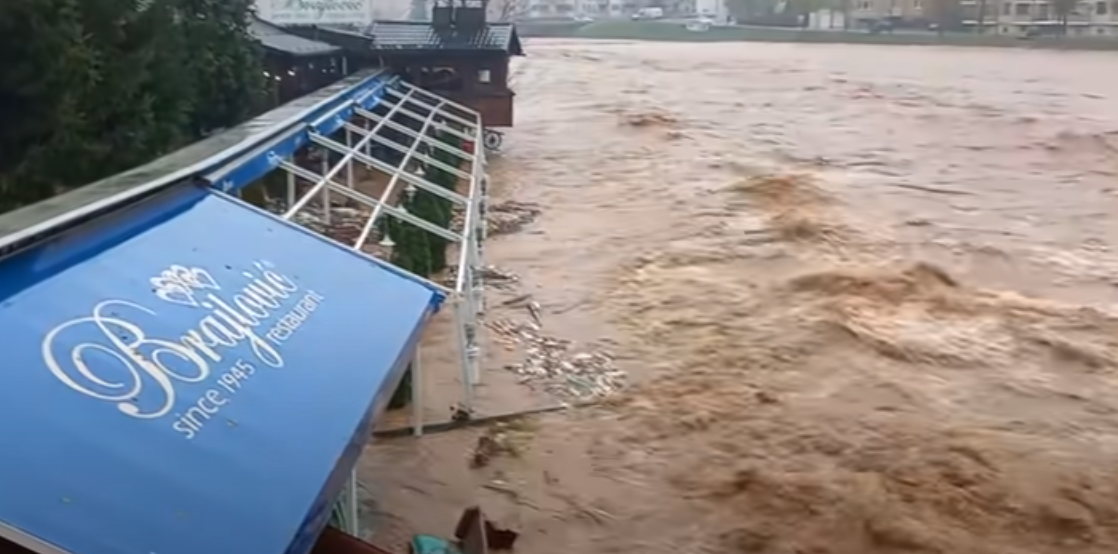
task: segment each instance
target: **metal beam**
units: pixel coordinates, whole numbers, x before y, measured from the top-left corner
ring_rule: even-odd
[[[442,103],[455,108],[477,121],[481,120],[480,113],[473,109],[453,101],[448,98],[436,95],[423,89],[407,83],[399,80],[398,84],[403,86],[407,92],[402,92],[393,88],[386,88],[387,93],[397,97],[402,98],[408,91],[419,96],[431,99],[426,101],[413,97],[411,101],[425,108],[431,109],[436,103]],[[462,116],[449,112],[444,114],[449,118],[458,122],[464,125],[472,126],[476,126],[477,124]]]
[[[456,192],[436,184],[426,179],[410,173],[403,166],[395,167],[383,161],[357,151],[353,158],[358,161],[374,167],[394,177],[398,176],[408,183],[453,202],[464,205],[468,202],[468,198]],[[311,141],[339,153],[351,151],[343,145],[322,135],[312,134]],[[380,144],[384,143],[375,136],[372,141]]]
[[[460,169],[445,163],[424,153],[416,152],[415,157],[420,160],[433,166],[453,174],[460,178],[468,179],[472,177],[471,174]],[[386,137],[380,137],[381,140],[374,139],[377,143],[388,147],[398,152],[405,153],[408,146]],[[345,130],[362,135],[367,134],[368,131],[359,126],[347,122],[344,126]],[[428,138],[424,139],[428,146],[437,145],[440,141]],[[388,122],[388,126],[397,125],[392,122]],[[415,132],[405,127],[401,126],[411,133]],[[472,162],[472,157],[463,160]]]
[[[385,121],[386,126],[406,134],[412,138],[422,140],[429,146],[433,146],[449,153],[463,161],[468,161],[472,163],[474,157],[465,151],[443,143],[429,136],[422,137],[415,131],[407,127],[380,117],[370,112],[360,110],[358,114],[375,122]],[[470,174],[425,154],[417,152],[414,157],[434,166],[454,174],[461,178],[471,178]],[[399,152],[406,152],[407,146],[386,137],[381,137],[377,142]],[[346,123],[344,128],[362,135],[369,132],[364,129],[351,123]]]
[[[325,187],[326,183],[330,181],[341,169],[345,164],[353,158],[355,153],[359,152],[374,136],[372,133],[358,141],[351,151],[343,155],[343,158],[331,169],[326,174],[322,175],[318,181],[312,180],[315,184],[311,188],[306,195],[293,205],[288,207],[288,209],[283,215],[284,219],[289,219],[306,205],[319,192]],[[375,133],[380,128],[376,128],[372,131]],[[329,205],[325,208],[329,211]]]
[[[441,101],[460,111],[473,117],[479,122],[482,120],[480,112],[464,104],[458,103],[453,100],[436,95],[428,91],[402,80],[396,82],[410,92],[416,92],[421,96],[433,99],[435,101]]]
[[[444,144],[438,143],[440,148],[466,161],[473,161],[476,155],[461,149]],[[362,108],[357,108],[356,113],[364,118],[375,122],[379,122],[387,119],[386,117]],[[404,108],[402,104],[398,105],[393,104],[397,111],[395,113],[406,115],[422,122],[424,116],[420,116]],[[459,131],[451,129],[451,133],[464,140],[470,141],[474,141],[473,137]],[[403,128],[412,133],[416,132],[405,126],[395,122],[390,121],[387,125],[391,126],[395,129]]]
[[[475,121],[470,121],[450,113],[444,111],[443,116],[458,123],[467,129],[468,134],[463,134],[463,138],[473,140],[469,135],[479,135],[483,125],[480,114]],[[387,98],[382,98],[380,102],[387,107],[393,107],[408,103],[413,104],[422,109],[430,111],[434,111],[434,105],[417,100],[413,98],[398,103],[394,102]],[[418,114],[411,110],[404,108],[400,112],[416,120],[422,121],[425,116]],[[436,126],[441,129],[456,133],[464,133],[444,123],[436,122]],[[385,92],[398,98],[403,99],[405,94],[391,88],[386,88]]]
[[[322,181],[325,186],[329,186],[331,190],[374,209],[374,214],[381,210],[397,218],[455,243],[463,242],[463,235],[440,227],[399,208],[393,206],[336,182],[331,179]],[[280,167],[304,179],[312,181],[322,176],[289,162],[280,162]],[[304,200],[314,195],[315,190],[313,189],[305,195]],[[291,219],[288,215],[284,214],[284,219]]]
[[[401,161],[396,171],[392,176],[382,195],[381,201],[374,209],[370,217],[374,224],[382,210],[386,207],[383,201],[390,197],[400,179],[401,175],[408,173],[406,167],[420,144],[420,141],[414,140],[409,150]],[[422,135],[426,132],[435,116],[438,111],[432,110],[424,122],[418,134]],[[361,139],[367,142],[373,135],[371,134]],[[425,182],[422,178],[418,180]]]
[[[394,103],[388,100],[383,99],[380,104],[391,109],[395,109],[397,113],[407,116],[416,121],[423,121],[426,116],[417,113],[405,107],[403,102],[399,103]],[[477,133],[467,133],[442,122],[435,122],[433,126],[437,129],[454,135],[464,140],[473,141],[477,140]],[[470,128],[475,127],[471,124]]]

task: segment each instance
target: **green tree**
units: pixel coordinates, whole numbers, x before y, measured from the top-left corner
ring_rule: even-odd
[[[418,197],[417,215],[443,228],[449,228],[453,217],[453,204],[448,200],[426,191],[420,191]],[[450,191],[456,191],[460,180],[457,175],[429,164],[424,170],[427,180]],[[432,235],[429,239],[430,261],[433,272],[440,272],[446,268],[446,251],[449,244],[448,240]],[[431,155],[434,159],[455,168],[459,161],[456,156],[440,148],[435,148]],[[435,138],[445,144],[461,149],[461,140],[451,134],[439,133]]]
[[[249,0],[1,0],[0,5],[0,50],[4,55],[0,73],[0,211],[10,210],[141,164],[196,139],[211,130],[236,124],[251,115],[262,95],[261,53],[246,29],[251,8]]]
[[[171,10],[164,4],[153,3],[140,8],[128,0],[6,0],[0,3],[0,52],[4,53],[5,63],[0,65],[0,166],[0,210],[5,210],[52,196],[61,190],[87,182],[140,163],[180,142],[180,129],[190,98],[178,89],[152,87],[155,74],[167,74],[180,59]]]
[[[386,216],[377,222],[382,236],[390,238],[395,244],[390,258],[393,264],[416,275],[427,277],[432,272],[429,241],[432,236],[425,230],[390,216]],[[410,402],[412,386],[412,374],[410,363],[388,405],[389,409],[396,409],[404,407]],[[419,190],[414,195],[408,194],[402,200],[400,207],[413,214],[416,210],[416,200]]]
[[[254,113],[266,99],[266,90],[263,76],[262,51],[258,43],[251,38],[248,28],[254,4],[252,0],[174,0],[184,16],[182,22],[187,58],[186,73],[191,76],[196,87],[195,94],[196,107],[191,117],[191,130],[197,137],[238,124]]]
[[[6,210],[51,196],[57,179],[77,170],[73,165],[59,166],[54,161],[65,159],[81,148],[81,139],[85,126],[81,98],[94,79],[91,50],[86,43],[78,1],[9,0],[0,3],[0,52],[4,52],[5,61],[0,66],[0,157],[0,210]]]
[[[82,99],[89,133],[85,140],[83,157],[96,163],[84,177],[64,184],[72,186],[139,165],[175,149],[189,137],[183,132],[193,107],[189,75],[182,75],[181,68],[186,60],[173,0],[157,0],[138,4],[133,0],[86,0],[81,3],[83,24],[88,42],[94,50],[96,78]]]

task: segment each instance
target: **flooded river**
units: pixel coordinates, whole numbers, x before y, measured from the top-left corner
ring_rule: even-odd
[[[535,552],[745,552],[792,554],[1115,552],[1118,538],[1118,236],[1118,75],[1113,54],[1013,50],[777,44],[673,44],[536,40],[516,66],[517,122],[492,170],[499,197],[540,203],[544,211],[534,228],[493,241],[489,260],[520,274],[542,304],[548,332],[620,351],[634,388],[607,411],[540,423],[532,455],[458,487],[445,475],[436,487],[462,500],[492,478],[520,486],[516,503],[499,494],[489,501],[519,528]],[[385,456],[430,458],[462,446],[432,437],[421,454],[396,450]]]

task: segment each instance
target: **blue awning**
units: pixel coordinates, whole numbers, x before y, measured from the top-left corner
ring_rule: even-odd
[[[0,407],[0,535],[37,551],[79,554],[303,554],[310,549],[367,438],[374,419],[387,402],[427,319],[443,299],[439,293],[391,268],[219,193],[187,185],[90,223],[0,264],[0,338],[3,356]]]

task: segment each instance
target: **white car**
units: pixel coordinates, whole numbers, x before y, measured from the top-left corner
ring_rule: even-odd
[[[684,25],[687,30],[693,32],[705,32],[709,31],[714,22],[711,18],[700,17],[689,21]]]
[[[631,16],[631,19],[636,20],[652,20],[664,18],[664,12],[662,8],[656,7],[650,8],[642,8]]]

